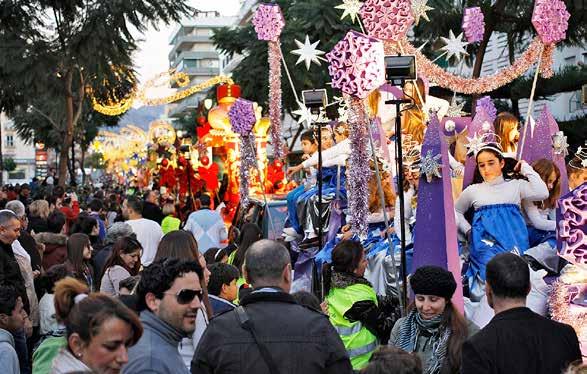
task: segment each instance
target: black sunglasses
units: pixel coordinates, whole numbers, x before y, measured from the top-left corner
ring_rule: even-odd
[[[191,303],[196,296],[197,296],[200,302],[202,301],[203,295],[203,291],[201,290],[183,289],[178,292],[174,294],[170,292],[163,292],[166,294],[172,294],[176,296],[176,299],[179,304],[184,305]]]

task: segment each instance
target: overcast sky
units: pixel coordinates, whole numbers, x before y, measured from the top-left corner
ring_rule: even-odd
[[[144,39],[140,44],[140,51],[135,55],[134,59],[135,67],[139,75],[139,81],[144,82],[159,73],[167,70],[169,65],[167,56],[171,48],[169,44],[169,38],[171,34],[177,26],[177,24],[167,25],[162,24],[158,31],[151,27],[145,34],[139,38]],[[194,8],[206,11],[211,10],[218,10],[222,15],[231,16],[236,15],[240,7],[241,0],[189,0],[189,4]]]

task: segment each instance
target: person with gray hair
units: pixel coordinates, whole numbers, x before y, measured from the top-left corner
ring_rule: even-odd
[[[136,239],[136,236],[131,226],[125,222],[115,222],[108,228],[104,242],[104,246],[99,251],[93,255],[94,270],[94,274],[103,274],[105,264],[111,254],[114,243],[119,239],[123,237],[132,237]]]
[[[202,338],[192,361],[191,374],[223,372],[230,369],[239,372],[265,374],[280,372],[285,373],[353,373],[348,355],[339,336],[329,321],[327,316],[315,310],[299,305],[289,293],[292,282],[292,272],[290,256],[286,248],[278,242],[269,240],[260,240],[251,245],[245,256],[244,275],[248,283],[255,289],[241,300],[241,306],[219,315],[212,319]],[[233,352],[241,352],[238,356]]]

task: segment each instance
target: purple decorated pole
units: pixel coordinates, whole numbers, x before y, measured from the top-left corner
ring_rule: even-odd
[[[472,120],[471,124],[468,128],[467,138],[471,139],[476,136],[480,136],[485,133],[490,132],[494,133],[495,132],[493,123],[488,115],[482,107],[480,107]],[[467,156],[463,181],[463,189],[465,189],[468,185],[472,183],[475,169],[476,167],[476,162],[475,155],[470,155],[472,156]]]
[[[455,305],[462,313],[464,309],[460,266],[456,233],[457,229],[455,219],[447,144],[442,139],[440,125],[436,114],[431,114],[431,119],[422,146],[422,153],[423,161],[421,175],[419,184],[415,233],[414,252],[412,267],[412,272],[422,266],[431,265],[440,266],[452,272],[457,283],[457,289],[452,300]],[[434,175],[435,160],[430,165],[426,160],[430,161],[436,159],[441,166],[438,174]],[[441,178],[436,177],[441,174]]]

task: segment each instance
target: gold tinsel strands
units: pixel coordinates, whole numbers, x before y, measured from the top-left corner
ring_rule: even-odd
[[[190,81],[187,74],[172,70],[159,74],[154,78],[149,80],[138,93],[133,92],[130,96],[119,101],[106,104],[99,103],[93,95],[92,98],[92,105],[94,110],[105,115],[114,116],[120,115],[127,111],[132,105],[135,99],[149,106],[154,106],[166,104],[181,100],[196,93],[219,84],[227,83],[234,84],[233,80],[227,76],[220,75],[198,84],[192,86],[186,89],[177,91],[173,94],[168,96],[157,98],[150,98],[146,95],[147,90],[159,86],[159,82],[163,77],[168,77],[168,82],[176,82],[179,87],[186,87]]]

